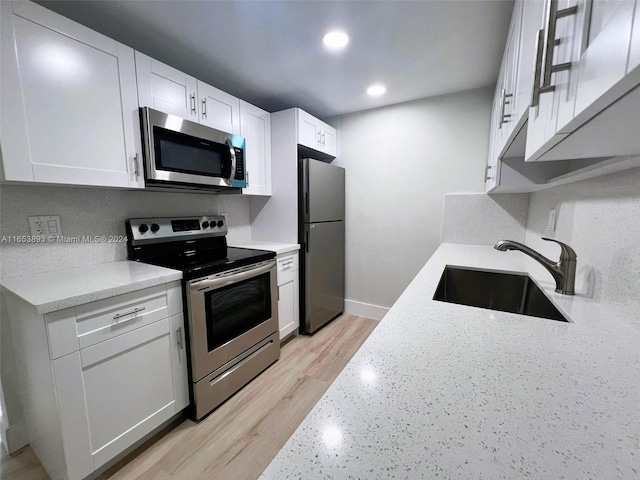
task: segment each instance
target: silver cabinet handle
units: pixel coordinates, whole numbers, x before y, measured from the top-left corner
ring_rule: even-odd
[[[113,316],[113,319],[117,319],[130,315],[140,312],[145,310],[146,307],[139,307],[141,308],[136,308],[129,312],[124,313],[120,314],[117,314]]]
[[[321,137],[321,132],[318,132],[318,139],[317,141],[320,146],[322,142]]]
[[[511,116],[511,114],[505,114],[506,105],[512,103],[506,99],[508,98],[512,98],[514,94],[507,94],[505,89],[503,87],[501,98],[501,117],[498,128],[501,129],[503,124],[508,122],[508,120]]]
[[[531,107],[537,107],[539,103],[540,92],[540,88],[542,65],[543,58],[544,40],[545,30],[541,28],[538,32],[536,42],[536,53],[534,73],[532,94],[531,103]]]
[[[202,114],[203,118],[205,118],[207,117],[206,104],[206,96],[202,101]]]
[[[176,330],[177,340],[177,344],[179,349],[181,350],[183,349],[182,332],[182,327],[180,327]]]
[[[139,179],[139,168],[138,157],[138,153],[136,153],[133,158],[134,170],[134,174],[136,181]]]
[[[551,84],[551,75],[556,72],[571,69],[571,62],[553,65],[553,55],[555,46],[559,43],[555,38],[556,32],[557,20],[564,17],[577,14],[577,5],[563,9],[558,10],[558,0],[549,0],[549,6],[547,19],[545,45],[544,46],[544,60],[542,66],[542,82],[538,92],[543,93],[554,92],[555,86]]]
[[[486,168],[485,169],[485,184],[486,182],[486,181],[493,178],[492,176],[489,176],[489,170],[493,168],[492,166],[487,164]]]
[[[250,184],[249,181],[249,172],[247,169],[246,176],[246,185],[248,188]]]
[[[322,133],[322,146],[325,146],[325,133]]]
[[[192,93],[190,96],[191,112],[194,114],[196,114],[196,102],[195,93]]]

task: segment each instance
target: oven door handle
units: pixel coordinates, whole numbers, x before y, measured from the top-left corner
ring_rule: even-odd
[[[251,278],[268,272],[276,267],[276,263],[273,259],[266,264],[249,270],[225,276],[213,278],[207,278],[200,280],[190,281],[189,285],[191,292],[207,290],[217,288]]]

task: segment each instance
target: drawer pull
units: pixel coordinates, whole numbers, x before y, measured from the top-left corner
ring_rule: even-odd
[[[136,308],[130,312],[119,314],[114,315],[113,318],[114,320],[117,319],[130,315],[140,312],[146,309],[144,308],[146,307],[139,307],[141,308]]]

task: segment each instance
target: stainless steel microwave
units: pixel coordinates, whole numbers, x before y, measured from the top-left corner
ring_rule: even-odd
[[[148,188],[173,188],[207,190],[236,190],[246,187],[245,144],[244,137],[224,132],[189,121],[177,116],[160,112],[144,106],[140,110],[145,170],[145,182]]]

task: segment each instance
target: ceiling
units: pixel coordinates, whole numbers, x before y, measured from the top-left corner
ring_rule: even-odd
[[[506,39],[513,0],[325,1],[237,1],[119,0],[79,1],[39,0],[41,4],[208,83],[271,112],[298,106],[321,119],[381,106],[495,84]],[[350,35],[350,41],[345,50],[339,53],[327,51],[322,44],[322,37],[329,29],[342,29]],[[386,85],[387,93],[379,97],[366,95],[366,88],[374,82]]]

